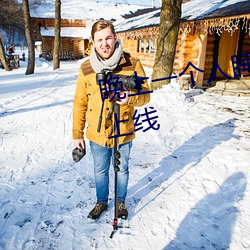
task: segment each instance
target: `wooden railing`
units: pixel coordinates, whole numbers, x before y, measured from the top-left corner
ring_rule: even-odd
[[[68,51],[59,51],[59,60],[75,60],[83,58],[83,56],[81,55],[76,55],[72,53],[74,52]],[[50,50],[47,54],[46,59],[49,61],[53,60],[53,54]]]

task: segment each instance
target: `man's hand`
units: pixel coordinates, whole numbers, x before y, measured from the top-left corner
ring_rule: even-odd
[[[73,159],[75,162],[79,162],[85,155],[86,154],[85,143],[83,139],[76,139],[78,140],[74,140],[74,145],[75,143],[76,148],[73,149],[72,154]]]
[[[85,148],[85,143],[83,139],[78,139],[74,140],[74,145],[79,148],[80,147]]]
[[[121,105],[124,104],[128,103],[129,99],[129,91],[122,91],[120,92],[119,93],[120,98],[121,97],[125,97],[122,99],[117,99],[116,102],[117,103]]]

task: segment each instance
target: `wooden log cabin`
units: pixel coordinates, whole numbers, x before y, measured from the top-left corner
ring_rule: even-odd
[[[93,22],[92,20],[88,21],[82,20],[77,20],[61,19],[61,31],[60,54],[60,59],[78,59],[83,58],[86,54],[89,46],[90,30],[89,26],[91,26]],[[41,50],[42,52],[41,57],[49,59],[52,55],[54,43],[54,28],[55,18],[32,18],[33,36],[35,41],[42,41],[42,46]]]
[[[241,0],[233,4],[223,1],[218,5],[218,1],[206,1],[209,6],[206,8],[203,1],[194,0],[189,2],[182,3],[182,17],[179,32],[173,69],[173,75],[180,75],[190,62],[196,67],[204,71],[204,73],[196,70],[190,66],[185,74],[190,74],[191,69],[193,71],[195,83],[197,87],[202,87],[211,86],[212,83],[207,83],[216,68],[216,59],[222,71],[230,77],[235,78],[236,71],[233,67],[231,57],[236,55],[241,62],[245,61],[245,65],[241,65],[241,78],[250,74],[250,69],[248,63],[248,70],[246,65],[249,61],[250,55],[242,55],[250,52],[250,6],[249,1]],[[157,45],[157,40],[159,32],[160,12],[160,8],[148,9],[147,13],[138,11],[130,16],[125,16],[124,20],[115,22],[119,40],[122,42],[124,49],[140,59],[145,66],[149,67],[153,67]],[[214,80],[227,79],[217,68]]]

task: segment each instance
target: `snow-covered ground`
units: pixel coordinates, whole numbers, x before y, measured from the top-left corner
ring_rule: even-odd
[[[127,201],[129,213],[128,223],[130,228],[119,229],[113,239],[108,238],[112,230],[113,214],[113,170],[111,169],[110,198],[109,209],[98,222],[91,223],[87,221],[86,216],[95,203],[95,192],[93,176],[93,164],[88,143],[87,154],[78,164],[72,161],[71,153],[74,146],[71,139],[72,103],[77,75],[81,61],[61,62],[61,69],[53,72],[51,63],[37,58],[35,74],[25,76],[25,63],[21,61],[21,67],[8,72],[0,69],[0,249],[8,250],[27,249],[87,250],[92,249],[160,250],[191,249],[250,249],[250,193],[249,189],[250,177],[250,99],[207,94],[199,90],[180,92],[174,83],[152,93],[150,102],[147,107],[154,107],[158,115],[157,121],[160,126],[160,130],[139,131],[133,145],[130,163],[130,177]],[[148,76],[152,72],[146,68]]]

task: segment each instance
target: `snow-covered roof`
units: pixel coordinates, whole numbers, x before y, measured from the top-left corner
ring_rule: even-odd
[[[145,27],[155,26],[159,25],[160,21],[160,9],[156,9],[155,11],[141,15],[136,16],[131,18],[125,19],[120,19],[115,22],[114,23],[116,31],[117,32],[125,31]]]
[[[250,0],[192,0],[182,4],[182,12],[181,21],[191,21],[198,20],[215,18],[220,17],[231,16],[245,14],[250,14]],[[127,31],[130,30],[153,26],[158,26],[160,23],[160,14],[161,8],[156,8],[148,13],[140,15],[135,16],[131,14],[132,18],[121,19],[117,20],[114,24],[117,32]]]
[[[189,21],[205,19],[220,17],[231,16],[250,13],[250,1],[248,0],[192,0],[192,1],[182,4],[182,19],[185,21]],[[229,10],[231,11],[226,11]]]
[[[82,20],[94,20],[102,18],[110,20],[113,19],[119,19],[122,15],[127,14],[134,12],[139,9],[146,8],[150,8],[150,6],[137,5],[127,4],[118,4],[107,2],[98,2],[91,0],[61,0],[61,19]],[[46,0],[48,1],[38,7],[37,9],[30,9],[31,17],[50,18],[55,18],[55,5],[52,1]]]
[[[91,36],[91,28],[77,27],[62,27],[61,30],[61,37],[75,37],[85,39],[89,39]],[[40,31],[42,36],[54,36],[54,28],[41,28],[41,30]]]

